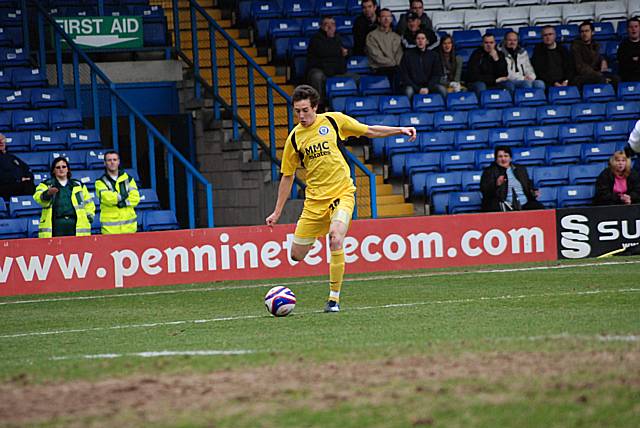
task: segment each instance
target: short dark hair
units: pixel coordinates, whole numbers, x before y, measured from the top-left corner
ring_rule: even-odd
[[[640,24],[640,18],[639,18],[635,16],[630,18],[627,21],[627,27],[629,26],[631,22],[636,22]]]
[[[309,100],[311,107],[315,107],[318,105],[320,96],[316,89],[309,85],[298,85],[294,90],[292,97],[292,101],[293,103],[304,100]]]
[[[580,29],[584,26],[586,26],[588,25],[593,32],[594,30],[594,26],[592,21],[590,20],[585,20],[579,25],[579,29]]]
[[[63,162],[66,164],[67,168],[67,179],[70,179],[72,175],[71,176],[71,171],[68,160],[64,157],[62,156],[58,156],[52,162],[50,171],[51,177],[55,177],[55,168],[58,163]]]
[[[388,8],[378,8],[376,11],[376,15],[379,17],[382,13],[382,12],[386,11],[392,14],[393,17],[393,15],[390,9]]]
[[[494,149],[494,159],[497,159],[498,153],[499,151],[503,151],[508,154],[509,154],[510,157],[512,157],[512,151],[510,147],[508,146],[496,146]]]
[[[377,4],[376,0],[362,0],[361,3],[361,5],[367,2],[369,2],[373,3],[374,6],[377,6]]]
[[[553,29],[555,33],[555,27],[552,25],[544,25],[541,30],[541,34],[545,29]]]
[[[120,156],[118,152],[114,150],[109,150],[104,153],[104,157],[106,160],[107,155],[113,154],[117,155],[120,160]]]
[[[485,38],[492,37],[495,39],[495,35],[491,33],[485,33],[482,37],[482,41],[486,40],[485,39]]]
[[[424,4],[423,0],[411,0],[409,1],[409,5],[410,7],[412,3],[417,2],[421,3],[423,6]]]

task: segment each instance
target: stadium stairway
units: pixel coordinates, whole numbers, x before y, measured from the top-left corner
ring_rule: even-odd
[[[287,93],[292,93],[294,86],[287,83],[286,70],[269,64],[266,53],[253,46],[249,30],[234,28],[230,11],[222,10],[214,6],[214,0],[200,0],[199,3],[206,11],[251,57]],[[390,184],[384,182],[382,174],[372,164],[365,164],[370,170],[376,172],[376,197],[378,217],[389,217],[410,216],[415,214],[413,203],[405,203],[401,190],[395,188]],[[236,72],[238,113],[246,123],[250,123],[250,112],[246,61],[236,54]],[[229,78],[229,61],[226,42],[222,36],[216,34],[216,39],[220,44],[217,50],[217,63],[220,68],[218,84],[220,96],[231,104],[231,86]],[[257,89],[256,104],[256,121],[257,133],[264,141],[268,141],[269,129],[267,106],[267,86],[257,78],[255,84]],[[199,55],[201,67],[201,76],[211,83],[211,70],[206,68],[211,66],[209,33],[206,21],[199,16],[197,21]],[[287,106],[282,98],[274,96],[275,110],[275,126],[277,150],[277,157],[281,157],[283,145],[288,134],[287,119]],[[190,20],[189,1],[181,0],[179,4],[181,47],[189,57],[193,59],[193,46]],[[369,179],[364,172],[356,169],[356,181],[359,191],[357,197],[358,217],[364,218],[371,217]],[[169,30],[173,32],[174,26],[173,11],[170,0],[161,2],[167,14]],[[363,164],[365,160],[359,148],[350,148]],[[299,178],[304,179],[304,174],[298,174]]]

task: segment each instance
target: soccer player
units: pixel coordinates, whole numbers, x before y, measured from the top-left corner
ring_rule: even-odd
[[[348,229],[355,202],[354,194],[356,189],[350,174],[350,169],[337,142],[351,136],[365,136],[371,138],[377,138],[402,134],[409,136],[412,142],[416,137],[416,129],[411,127],[367,126],[346,115],[337,112],[317,113],[319,93],[309,85],[302,85],[295,88],[292,98],[294,111],[299,122],[290,133],[285,144],[281,168],[282,177],[279,187],[276,205],[273,213],[266,218],[266,224],[271,227],[277,223],[290,193],[297,167],[301,164],[306,170],[306,196],[303,210],[296,227],[291,252],[292,260],[302,261],[312,247],[316,239],[330,233],[330,294],[324,312],[338,312],[340,292],[343,280],[345,265],[343,242]]]

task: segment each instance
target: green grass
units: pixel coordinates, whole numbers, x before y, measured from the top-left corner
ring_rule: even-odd
[[[291,287],[299,299],[293,315],[275,319],[265,312],[261,298],[275,280],[262,283],[234,282],[0,299],[0,404],[0,424],[127,426],[153,423],[159,426],[339,426],[346,427],[437,426],[526,427],[549,426],[637,426],[640,415],[640,261],[636,258],[608,259],[626,264],[563,263],[570,268],[477,273],[494,268],[404,272],[349,276],[342,293],[342,313],[320,314],[328,289],[322,277],[293,281]],[[138,407],[128,402],[105,408],[105,403],[90,401],[85,408],[71,412],[72,405],[53,394],[47,391],[66,385],[72,392],[109,391],[110,381],[145,389],[144,379],[155,379],[161,384],[186,382],[190,386],[174,397],[179,386],[152,391]],[[248,350],[246,355],[204,356],[82,358],[86,355],[195,350]],[[47,402],[59,411],[36,411]],[[25,407],[23,417],[8,405]],[[101,298],[65,300],[81,296]],[[556,266],[552,263],[523,266]],[[26,401],[15,397],[24,392]],[[33,302],[2,304],[28,300]]]

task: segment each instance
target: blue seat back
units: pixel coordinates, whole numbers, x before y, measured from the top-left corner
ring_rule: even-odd
[[[597,102],[612,101],[616,99],[616,94],[612,85],[604,83],[606,84],[585,84],[582,89],[583,93],[583,100],[586,102]]]
[[[626,101],[631,100],[640,100],[640,82],[620,82],[618,86],[618,99]]]
[[[536,125],[536,109],[532,107],[510,107],[502,110],[502,121],[505,126],[513,126]]]
[[[434,152],[417,152],[415,153],[409,153],[405,155],[405,173],[408,175],[412,175],[419,172],[436,172],[440,170],[440,153]]]
[[[607,103],[607,118],[612,120],[631,119],[637,119],[638,116],[640,116],[640,103],[633,101],[613,101]]]
[[[557,198],[558,202],[558,207],[586,206],[591,205],[595,192],[595,187],[592,185],[570,185],[566,186],[560,186],[558,189],[558,194]]]
[[[572,121],[579,122],[592,122],[604,120],[606,116],[606,104],[590,103],[581,103],[579,104],[575,104],[571,106],[571,117]]]
[[[67,135],[65,131],[31,131],[31,150],[64,150],[67,146]]]
[[[351,77],[330,77],[326,79],[326,93],[329,98],[336,96],[344,96],[357,95],[358,88],[355,80]]]
[[[72,171],[77,170],[75,169],[81,170],[86,168],[86,160],[88,152],[87,150],[55,150],[50,153],[50,162],[59,157],[63,157],[67,160]]]
[[[366,96],[356,97],[352,96],[352,97],[347,98],[345,108],[346,113],[353,116],[356,115],[361,115],[378,114],[378,96],[372,96],[364,97]]]
[[[522,146],[524,142],[524,136],[525,128],[520,127],[518,128],[493,128],[489,129],[489,144],[491,147],[500,146],[507,146],[511,147]]]
[[[434,119],[433,114],[424,112],[411,112],[407,113],[399,114],[399,119],[397,125],[405,127],[415,127],[419,131],[425,131],[433,129],[433,123]],[[389,114],[384,116],[390,116]]]
[[[291,18],[296,18],[309,17],[314,16],[315,10],[315,1],[289,0],[284,0],[283,5],[283,12],[286,17]]]
[[[468,112],[464,111],[439,111],[434,114],[434,128],[437,130],[448,130],[467,129]]]
[[[447,106],[449,110],[469,110],[478,108],[478,100],[476,94],[473,92],[455,92],[447,94]]]
[[[550,165],[564,164],[571,163],[575,163],[579,162],[581,155],[581,144],[568,144],[566,145],[553,145],[547,146],[547,163]]]
[[[539,194],[537,199],[541,204],[547,208],[555,208],[557,205],[557,201],[558,187],[543,187],[539,188]]]
[[[565,124],[559,125],[558,132],[558,138],[560,142],[564,144],[577,143],[590,143],[594,141],[593,134],[593,130],[594,128],[593,123],[576,123],[572,124]]]
[[[449,132],[436,131],[434,132],[426,132],[418,134],[418,138],[420,141],[420,151],[435,151],[452,150],[454,147],[454,132]]]
[[[540,106],[536,108],[537,123],[542,124],[550,124],[565,123],[571,121],[571,111],[572,107],[569,105],[548,105],[546,106]]]
[[[49,171],[51,165],[49,152],[26,152],[19,155],[20,159],[28,165],[34,171]]]
[[[58,109],[51,109],[49,115],[49,119],[50,127],[55,130],[59,129],[78,128],[83,128],[82,115],[79,109],[60,108]]]
[[[66,101],[63,90],[58,88],[33,88],[30,93],[30,104],[35,108],[66,107]]]
[[[470,171],[461,171],[461,185],[463,191],[476,191],[480,190],[480,184],[483,170],[474,170]]]
[[[467,48],[475,48],[482,44],[482,36],[479,30],[475,29],[471,30],[459,30],[453,31],[452,37],[455,41],[455,45],[456,49]]]
[[[530,172],[534,187],[538,188],[544,186],[564,185],[569,184],[569,169],[567,165],[559,165],[557,166],[540,166],[533,168],[532,167]]]
[[[404,95],[380,95],[379,99],[378,110],[383,114],[395,114],[406,113],[411,111],[411,105],[408,97]]]
[[[417,139],[413,141],[409,141],[409,137],[405,135],[397,135],[393,136],[385,137],[385,154],[388,158],[391,154],[396,153],[413,151],[417,151],[419,148],[419,142]]]
[[[577,87],[573,86],[567,86],[563,87],[548,87],[548,99],[549,103],[554,104],[573,104],[581,101],[580,93]]]
[[[512,97],[510,93],[505,89],[488,89],[481,92],[480,100],[481,106],[487,108],[491,108],[508,107],[513,105]]]
[[[146,231],[171,230],[175,230],[180,228],[174,212],[170,210],[151,210],[143,212],[143,230]]]
[[[369,64],[368,57],[364,56],[351,56],[347,61],[347,71],[354,73],[367,73],[369,70]]]
[[[573,185],[584,184],[594,184],[598,175],[609,165],[599,162],[595,163],[583,165],[572,165],[568,166],[569,180],[569,184]]]
[[[155,209],[160,209],[160,202],[157,194],[155,190],[151,189],[140,188],[139,190],[140,198],[140,202],[136,208],[140,210]]]
[[[332,16],[337,15],[344,15],[346,12],[346,0],[316,0],[316,12],[319,16],[330,15]]]
[[[453,171],[449,172],[428,173],[425,179],[425,183],[427,190],[427,196],[431,197],[434,193],[443,192],[456,191],[461,190],[462,185],[461,182],[461,171]]]
[[[527,145],[532,146],[544,145],[553,144],[558,141],[558,125],[544,125],[540,126],[530,126],[525,129],[525,141]]]
[[[475,167],[478,169],[482,169],[488,166],[495,161],[494,149],[482,149],[480,150],[475,150]]]
[[[8,132],[4,133],[6,140],[6,145],[10,152],[18,152],[29,151],[31,147],[30,134],[27,130],[27,132]]]
[[[598,142],[617,141],[621,141],[626,140],[629,134],[627,122],[625,121],[601,121],[594,124],[594,137]]]
[[[468,191],[464,192],[449,192],[448,209],[449,214],[455,214],[472,212],[476,212],[480,211],[482,203],[482,194],[478,191]]]
[[[544,89],[536,88],[517,88],[514,93],[514,104],[517,106],[538,106],[545,105],[547,102]]]
[[[72,171],[73,177],[78,180],[88,188],[88,190],[93,191],[95,188],[95,182],[104,174],[104,170],[88,170],[78,170]]]
[[[546,152],[545,147],[516,147],[511,149],[513,154],[512,158],[513,162],[517,164],[528,165],[544,165],[546,162]]]
[[[448,171],[471,170],[475,168],[475,151],[467,150],[465,151],[449,151],[441,153],[441,167],[443,171]]]
[[[28,220],[25,218],[8,218],[4,219],[0,219],[0,239],[13,239],[28,238]]]
[[[502,110],[498,109],[488,108],[483,109],[471,110],[468,117],[468,123],[471,128],[490,128],[502,126]]]
[[[36,130],[44,130],[49,128],[49,123],[46,111],[38,110],[16,110],[12,112],[12,128],[17,131]]]
[[[30,93],[28,90],[20,89],[15,90],[9,89],[0,90],[0,109],[8,110],[13,109],[26,109],[30,107]]]
[[[10,197],[9,202],[9,212],[11,217],[30,217],[37,216],[41,214],[41,207],[34,200],[32,195],[24,195],[20,196],[14,196]]]
[[[365,75],[360,77],[360,94],[364,96],[368,95],[383,94],[387,94],[391,93],[392,88],[389,79],[385,76],[369,75]]]
[[[418,94],[413,96],[412,105],[414,111],[435,112],[441,111],[445,109],[445,102],[443,97],[439,94]]]
[[[457,150],[478,149],[489,147],[489,131],[486,129],[475,129],[471,130],[460,130],[455,132],[455,146]]]
[[[589,162],[607,161],[610,157],[616,150],[616,143],[612,142],[607,143],[594,143],[582,144],[581,153],[581,158],[583,162],[591,163]]]

